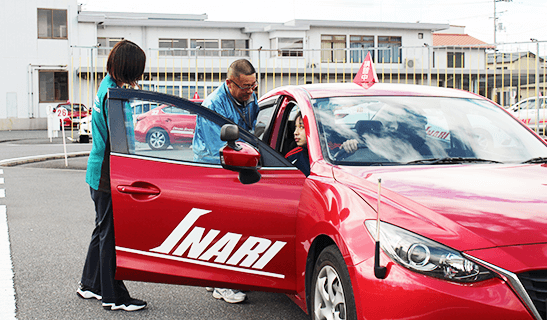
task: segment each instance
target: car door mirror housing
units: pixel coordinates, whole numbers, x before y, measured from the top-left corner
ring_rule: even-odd
[[[236,125],[226,124],[221,129],[221,140],[228,142],[220,151],[220,158],[223,168],[233,171],[239,172],[239,179],[242,184],[250,184],[258,182],[261,177],[260,173],[257,171],[260,166],[260,160],[261,156],[257,149],[246,143],[241,141],[237,142],[239,138],[239,129]]]
[[[230,124],[222,125],[220,137],[222,141],[226,141],[231,148],[237,151],[240,150],[238,146],[235,142],[239,139],[239,129],[236,125]]]

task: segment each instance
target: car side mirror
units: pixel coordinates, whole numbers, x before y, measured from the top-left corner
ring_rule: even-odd
[[[258,171],[261,155],[254,147],[243,142],[236,142],[239,138],[239,129],[236,125],[230,124],[226,124],[221,129],[221,140],[228,142],[220,151],[220,158],[223,168],[233,171],[239,172],[239,179],[242,184],[250,184],[258,182],[262,177]]]
[[[222,141],[226,141],[231,148],[237,151],[240,150],[235,141],[239,139],[239,128],[235,125],[225,124],[221,129],[221,135],[220,137]]]

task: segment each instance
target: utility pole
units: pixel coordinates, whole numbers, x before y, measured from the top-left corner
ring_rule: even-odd
[[[493,18],[494,22],[494,45],[497,49],[497,39],[496,35],[498,26],[497,23],[497,16],[496,3],[499,2],[512,2],[512,0],[493,0],[494,4],[494,14]]]
[[[512,0],[493,0],[494,8],[494,15],[493,17],[494,25],[494,75],[493,86],[494,88],[492,96],[493,100],[497,102],[501,103],[501,101],[497,101],[497,97],[496,90],[497,86],[496,82],[497,62],[498,49],[497,48],[497,38],[496,36],[498,27],[497,20],[497,14],[496,3],[499,2],[512,2]]]

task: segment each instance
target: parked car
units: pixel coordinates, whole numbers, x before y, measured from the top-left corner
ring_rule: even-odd
[[[90,113],[89,115],[81,119],[81,120],[78,125],[78,129],[79,137],[78,141],[81,143],[89,143],[89,141],[92,137],[92,129],[91,122],[92,116]]]
[[[80,103],[71,103],[67,101],[66,103],[61,103],[56,106],[53,110],[54,114],[56,109],[60,107],[64,107],[68,112],[68,118],[63,118],[63,125],[66,127],[77,127],[82,118],[85,118],[90,112],[86,106]]]
[[[146,142],[153,150],[165,149],[171,145],[175,148],[185,146],[189,146],[192,142],[195,127],[196,115],[170,105],[163,104],[148,111],[138,115],[134,118],[135,124],[135,139],[140,142]],[[194,101],[201,104],[202,100]],[[146,103],[137,105],[148,105]]]
[[[284,292],[313,319],[545,319],[547,271],[547,143],[499,106],[480,96],[460,90],[412,85],[369,83],[324,84],[279,87],[259,99],[261,130],[259,137],[238,127],[221,115],[181,98],[147,91],[110,89],[109,96],[112,150],[110,161],[117,255],[117,279],[202,286],[217,286],[251,290]],[[138,127],[124,120],[123,103],[134,99],[154,102],[179,111],[170,113],[199,116],[222,129],[220,138],[228,143],[220,150],[218,164],[195,162],[192,150],[163,149],[132,141]],[[306,128],[311,174],[306,176],[284,158],[293,141],[294,116],[301,111]],[[344,106],[371,105],[370,114],[353,124],[337,123],[336,111]],[[493,143],[485,147],[475,133],[474,124],[484,120],[505,134],[492,134]],[[358,151],[348,153],[339,147],[350,138],[358,141]]]
[[[145,113],[157,107],[159,105],[156,103],[135,103],[137,104],[132,104],[131,107],[134,118],[135,117],[143,113]]]
[[[547,130],[547,102],[546,104],[547,98],[545,97],[539,97],[539,128],[537,124],[538,120],[538,106],[536,102],[538,101],[536,97],[531,97],[526,99],[525,99],[518,102],[510,108],[514,116],[521,120],[527,125],[533,129],[536,130],[545,135],[545,130]]]

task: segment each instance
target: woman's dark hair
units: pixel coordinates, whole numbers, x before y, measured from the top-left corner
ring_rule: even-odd
[[[300,118],[298,117],[302,118],[302,116],[301,111],[297,111],[299,112],[297,113],[295,118],[294,118],[296,122],[296,119]]]
[[[136,44],[128,40],[122,40],[114,46],[109,55],[107,63],[107,73],[117,82],[133,84],[141,77],[144,71],[146,60],[145,52]]]

